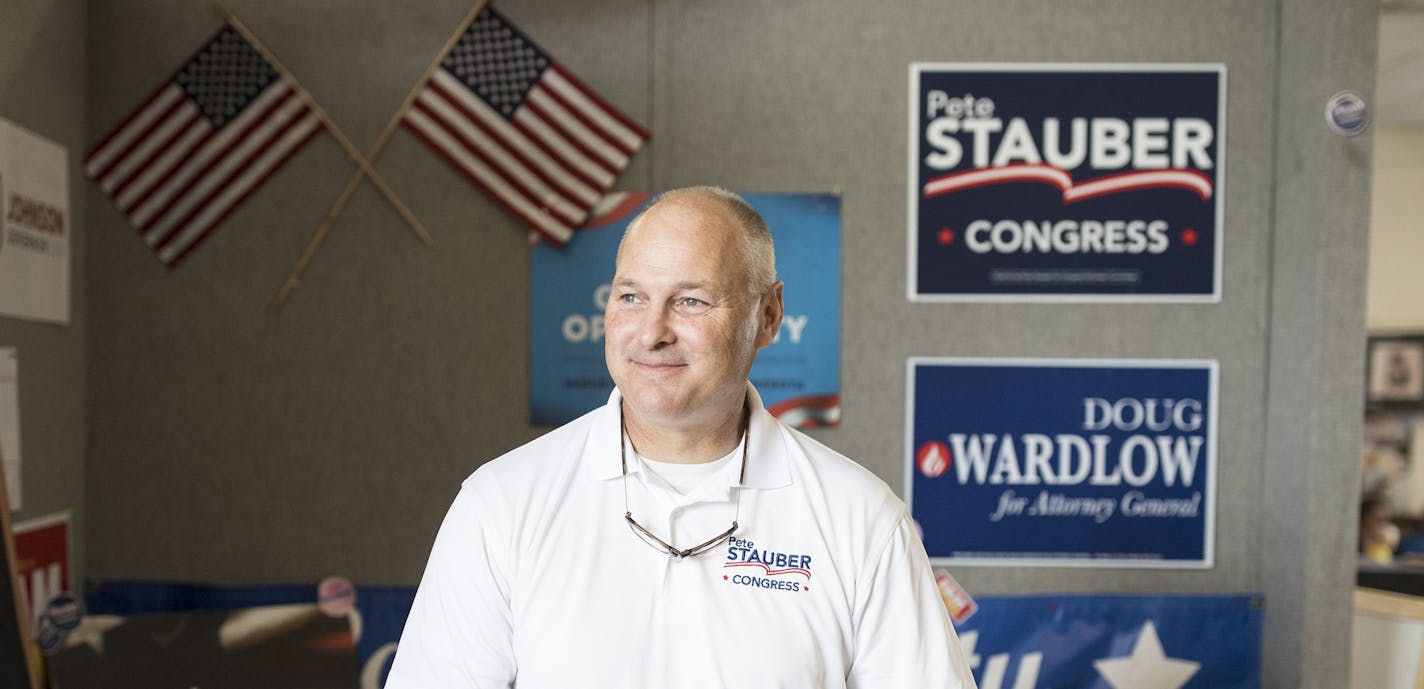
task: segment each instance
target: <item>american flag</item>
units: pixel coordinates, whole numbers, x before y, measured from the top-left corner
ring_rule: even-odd
[[[568,240],[648,136],[645,130],[604,101],[552,59],[500,14],[488,8],[481,11],[444,57],[403,119],[403,125],[456,169],[543,237],[559,246]]]
[[[100,142],[85,158],[85,170],[123,213],[163,263],[172,267],[186,256],[273,173],[320,130],[320,120],[292,86],[231,26],[222,29],[125,121]]]

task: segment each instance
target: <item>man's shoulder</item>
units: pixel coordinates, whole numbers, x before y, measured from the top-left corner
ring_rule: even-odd
[[[787,447],[792,486],[811,505],[815,520],[836,545],[837,552],[851,563],[849,571],[861,572],[877,560],[896,531],[908,516],[905,505],[885,481],[858,462],[793,428],[782,426]]]
[[[782,424],[778,424],[791,451],[792,473],[813,472],[816,478],[815,482],[826,494],[827,498],[843,504],[858,504],[866,508],[896,512],[903,510],[903,504],[886,482],[855,460],[796,429]],[[796,477],[800,480],[807,477]]]

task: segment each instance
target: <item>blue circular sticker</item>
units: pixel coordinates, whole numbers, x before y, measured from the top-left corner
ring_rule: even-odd
[[[1367,126],[1369,122],[1369,114],[1368,107],[1361,95],[1353,91],[1345,90],[1334,94],[1327,102],[1325,112],[1327,123],[1332,130],[1341,136],[1353,136],[1362,132]]]
[[[37,621],[35,633],[37,645],[43,655],[52,655],[61,650],[69,633],[79,626],[84,614],[82,606],[78,598],[71,593],[63,592],[53,597],[45,606]]]
[[[42,614],[36,624],[36,641],[40,651],[44,655],[53,655],[60,650],[67,635],[57,627],[47,614]]]
[[[77,597],[67,592],[63,592],[53,597],[46,606],[44,613],[61,632],[69,632],[78,626],[83,616],[83,609]]]

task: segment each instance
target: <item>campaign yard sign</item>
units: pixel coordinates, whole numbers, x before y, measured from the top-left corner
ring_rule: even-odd
[[[47,605],[58,596],[75,591],[71,584],[70,515],[67,511],[15,524],[13,528],[16,560],[16,575],[29,616],[29,621],[36,629]]]
[[[75,223],[70,208],[68,153],[65,147],[0,117],[0,315],[63,324],[69,322],[71,243]],[[19,509],[19,502],[12,502],[10,507]]]
[[[932,562],[952,564],[1186,568],[1210,568],[1213,562],[1213,531],[1216,470],[1217,362],[1193,360],[983,359],[916,358],[908,361],[905,495]]]
[[[1219,302],[1221,292],[1221,236],[1226,71],[1223,65],[1165,64],[916,64],[910,67],[908,298],[924,301]]]
[[[839,424],[840,282],[840,198],[832,194],[748,193],[741,196],[764,217],[775,240],[777,277],[784,282],[785,313],[774,343],[759,351],[749,376],[770,413],[792,426],[831,426]],[[610,295],[618,245],[625,229],[652,194],[629,192],[610,195],[594,209],[591,220],[562,248],[543,243],[532,247],[530,261],[530,420],[535,425],[560,426],[605,403],[614,386],[604,362],[604,310]]]

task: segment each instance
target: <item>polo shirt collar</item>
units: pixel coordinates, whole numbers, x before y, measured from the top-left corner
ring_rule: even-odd
[[[787,453],[779,422],[767,412],[756,389],[747,382],[747,398],[750,404],[746,475],[743,487],[755,489],[769,489],[790,485],[792,481]],[[596,411],[583,455],[583,472],[591,480],[619,479],[623,474],[621,450],[623,440],[620,419],[621,394],[615,386],[605,406]],[[636,473],[642,469],[630,458],[629,473]]]
[[[766,410],[759,395],[753,386],[747,382],[748,401],[751,406],[748,436],[747,468],[743,487],[758,489],[769,489],[783,487],[792,483],[785,437],[782,431],[781,423]]]

